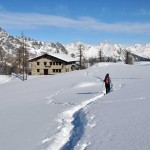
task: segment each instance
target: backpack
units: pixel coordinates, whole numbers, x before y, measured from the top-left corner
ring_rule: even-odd
[[[105,81],[106,84],[109,84],[109,77],[107,77]]]

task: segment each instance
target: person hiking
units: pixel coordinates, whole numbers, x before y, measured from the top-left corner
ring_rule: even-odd
[[[107,95],[110,91],[110,85],[111,81],[108,73],[107,73],[104,80],[105,84],[106,92]]]

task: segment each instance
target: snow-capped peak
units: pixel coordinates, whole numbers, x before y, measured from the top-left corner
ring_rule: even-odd
[[[31,59],[32,58],[37,56],[38,55],[49,52],[54,53],[62,53],[70,55],[74,55],[76,58],[79,54],[79,52],[80,44],[84,54],[85,59],[86,58],[98,58],[99,54],[99,51],[101,51],[104,57],[110,57],[116,60],[123,60],[125,51],[127,50],[133,53],[142,57],[150,58],[150,43],[144,44],[145,45],[140,44],[136,44],[132,46],[124,46],[120,44],[115,44],[111,43],[107,40],[106,40],[102,42],[97,45],[91,45],[80,42],[73,43],[64,45],[60,43],[46,42],[37,41],[33,39],[29,38],[26,38],[26,46],[30,54]],[[7,54],[8,53],[13,54],[17,47],[18,48],[21,44],[21,38],[19,37],[10,36],[6,31],[1,28],[0,29],[0,43],[3,48]]]

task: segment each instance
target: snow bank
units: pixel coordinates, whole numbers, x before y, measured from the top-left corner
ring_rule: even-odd
[[[11,80],[11,77],[6,75],[0,75],[0,84],[6,83],[7,82]]]

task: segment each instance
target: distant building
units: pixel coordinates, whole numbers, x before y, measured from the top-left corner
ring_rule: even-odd
[[[29,61],[31,64],[31,75],[47,75],[51,74],[62,73],[72,71],[76,69],[76,63],[75,65],[76,61],[75,58],[73,58],[67,55],[63,54],[44,54],[40,56],[39,56],[29,60]]]

